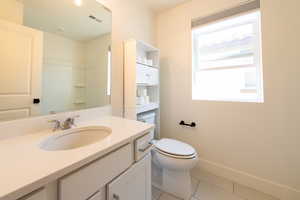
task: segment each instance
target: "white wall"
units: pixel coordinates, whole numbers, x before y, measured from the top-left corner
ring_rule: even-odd
[[[108,63],[108,51],[111,44],[111,34],[105,34],[93,40],[84,43],[85,47],[85,51],[84,52],[85,56],[86,76],[86,103],[87,107],[92,107],[105,105],[110,104],[110,96],[107,96],[107,83],[108,75],[107,77]]]
[[[123,112],[123,41],[133,38],[138,40],[142,40],[149,43],[154,43],[154,13],[149,8],[145,6],[144,2],[140,0],[102,0],[103,2],[107,2],[106,5],[109,6],[112,11],[112,67],[113,65],[112,74],[112,100],[113,114],[116,115],[121,116]]]
[[[206,101],[192,101],[191,96],[191,19],[202,16],[206,16],[238,4],[239,0],[193,0],[159,14],[156,21],[157,29],[156,35],[157,45],[161,50],[162,88],[161,95],[161,132],[164,137],[170,137],[180,139],[193,145],[199,153],[201,160],[199,167],[249,186],[288,200],[293,199],[300,199],[300,161],[299,157],[300,135],[299,116],[300,112],[299,77],[300,72],[298,51],[300,30],[299,15],[300,1],[296,0],[261,0],[262,22],[264,87],[265,93],[265,102],[261,104],[253,103],[214,102]],[[196,121],[199,126],[194,129],[184,128],[177,125],[181,120]]]
[[[49,114],[51,111],[60,112],[84,108],[85,104],[73,104],[77,100],[85,100],[85,88],[75,88],[75,84],[85,84],[85,74],[86,70],[85,65],[85,54],[84,43],[77,41],[52,33],[44,32],[44,43],[43,62],[42,87],[42,114]]]
[[[122,116],[123,112],[123,43],[124,41],[132,38],[144,41],[151,44],[154,44],[154,36],[155,18],[153,10],[146,6],[145,2],[138,0],[96,0],[102,3],[112,11],[112,45],[111,43],[112,51],[112,89],[111,102],[113,109],[113,114],[117,116]]]
[[[59,112],[72,110],[104,106],[110,104],[110,98],[106,95],[107,87],[107,76],[108,50],[111,43],[111,34],[106,34],[89,41],[78,41],[55,34],[44,32],[44,47],[43,82],[42,113],[45,114],[50,113],[49,111]],[[82,101],[84,103],[77,103]]]
[[[0,7],[0,19],[6,20],[14,23],[21,24],[23,23],[23,4],[15,0],[1,0]]]

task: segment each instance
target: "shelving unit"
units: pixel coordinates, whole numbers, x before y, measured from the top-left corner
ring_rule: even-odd
[[[124,109],[124,117],[127,118],[136,120],[139,117],[137,116],[149,113],[154,112],[156,117],[156,124],[155,137],[159,139],[160,121],[160,108],[159,93],[160,89],[159,82],[159,50],[152,46],[143,42],[132,39],[124,42]]]
[[[154,102],[151,102],[151,103],[143,105],[137,105],[136,111],[137,113],[137,115],[142,113],[157,109],[159,108],[159,104]]]
[[[155,68],[158,68],[158,66],[149,65],[144,63],[138,62],[138,61],[135,63],[142,65]]]
[[[86,85],[84,84],[75,84],[74,87],[77,88],[86,88]]]

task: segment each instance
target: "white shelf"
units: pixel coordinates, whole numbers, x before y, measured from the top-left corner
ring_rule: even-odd
[[[85,104],[86,102],[82,100],[77,100],[72,103],[76,104]]]
[[[86,87],[85,84],[75,84],[74,87],[77,88],[85,88]]]
[[[149,111],[154,110],[159,108],[159,104],[157,103],[148,103],[150,104],[138,105],[137,106],[137,114],[138,114]]]
[[[160,85],[158,84],[152,84],[140,83],[136,83],[136,86],[139,87],[157,87]]]
[[[142,63],[137,61],[136,63],[144,66],[155,68],[159,68],[159,66],[155,66]]]

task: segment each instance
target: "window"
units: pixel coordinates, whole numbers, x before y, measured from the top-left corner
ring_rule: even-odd
[[[107,96],[110,96],[111,94],[111,52],[110,47],[107,54]]]
[[[238,101],[247,102],[263,102],[263,88],[262,75],[261,50],[260,11],[253,11],[228,18],[209,24],[193,27],[192,34],[193,49],[192,90],[192,99],[197,100]]]

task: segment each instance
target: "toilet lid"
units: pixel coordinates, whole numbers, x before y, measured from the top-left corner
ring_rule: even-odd
[[[181,142],[177,140],[164,138],[160,140],[154,144],[156,148],[166,153],[179,156],[190,156],[195,154],[195,149],[191,146],[188,144]]]

